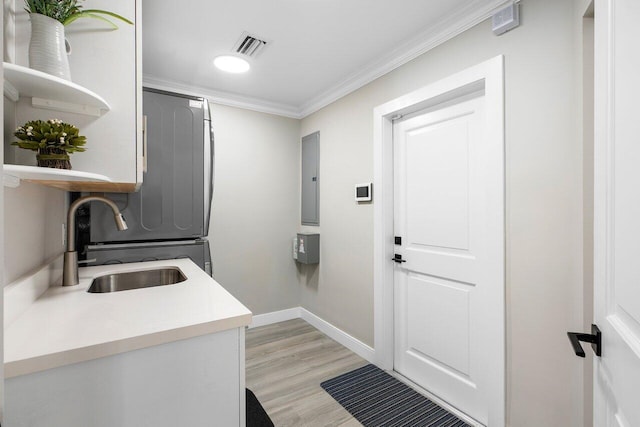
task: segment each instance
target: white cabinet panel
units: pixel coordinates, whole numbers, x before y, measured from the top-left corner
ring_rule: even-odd
[[[244,337],[242,328],[226,331],[139,350],[7,379],[6,384],[4,424],[14,427],[58,427],[81,426],[103,427],[176,426],[202,427],[217,426],[242,426],[244,417]]]

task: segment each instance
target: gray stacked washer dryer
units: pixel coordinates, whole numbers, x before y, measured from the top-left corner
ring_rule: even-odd
[[[104,204],[92,203],[90,210],[90,244],[86,246],[87,265],[96,265],[189,257],[204,270],[211,275],[211,261],[207,238],[212,200],[214,169],[214,145],[209,106],[206,99],[145,88],[143,92],[143,109],[145,122],[145,150],[146,156],[143,183],[138,192],[128,194],[110,193],[106,196],[115,201],[126,219],[129,228],[124,233],[113,228],[112,213]]]

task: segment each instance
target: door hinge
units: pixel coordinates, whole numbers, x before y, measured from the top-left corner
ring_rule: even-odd
[[[592,348],[596,355],[600,357],[602,353],[602,335],[600,329],[594,324],[592,324],[591,329],[591,334],[587,334],[574,332],[566,332],[569,338],[572,345],[574,351],[577,356],[585,358],[585,353],[580,343],[580,341],[591,343]]]

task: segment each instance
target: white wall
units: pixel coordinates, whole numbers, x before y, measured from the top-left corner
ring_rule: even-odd
[[[30,183],[22,182],[18,188],[5,188],[3,208],[4,242],[6,250],[3,258],[4,266],[4,286],[24,275],[40,267],[48,261],[64,252],[62,226],[66,221],[66,192]],[[4,133],[6,158],[9,163],[17,148],[8,145],[15,139],[11,133],[17,125],[14,119],[12,103],[5,98],[4,107]],[[35,153],[29,152],[33,158]]]
[[[489,20],[302,120],[301,136],[320,130],[320,210],[321,262],[308,286],[302,279],[302,306],[369,345],[373,345],[373,279],[372,206],[357,206],[353,200],[353,184],[373,180],[372,144],[372,112],[374,107],[465,68],[500,54],[505,54],[506,123],[507,247],[508,391],[509,425],[516,427],[537,426],[577,426],[582,424],[582,361],[572,354],[565,331],[581,326],[574,322],[582,317],[582,144],[577,131],[580,120],[575,52],[577,40],[574,1],[524,0],[521,4],[522,26],[500,37],[492,35]]]
[[[320,166],[319,181],[320,203],[320,227],[301,226],[300,231],[320,233],[320,263],[316,266],[299,266],[299,278],[302,286],[301,306],[369,345],[373,346],[373,204],[357,204],[354,199],[354,184],[372,181],[373,175],[372,126],[373,103],[366,88],[344,98],[316,113],[302,120],[302,136],[320,130]],[[373,190],[375,204],[375,189]]]
[[[299,187],[298,176],[299,154],[299,120],[292,119],[219,105],[212,105],[212,119],[215,135],[215,181],[210,232],[214,278],[252,311],[255,315],[299,306],[299,287],[296,277],[296,269],[291,250],[291,240],[295,235],[299,213]]]
[[[66,193],[62,191],[27,183],[23,183],[19,188],[5,188],[4,207],[4,242],[6,249],[4,259],[5,279],[4,286],[25,274],[29,273],[45,264],[50,260],[62,254],[65,249],[62,243],[62,224],[66,222],[65,214],[66,206]]]

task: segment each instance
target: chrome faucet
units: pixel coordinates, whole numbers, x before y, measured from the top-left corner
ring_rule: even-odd
[[[113,201],[101,196],[92,195],[79,198],[70,205],[67,218],[67,250],[64,254],[63,277],[62,286],[69,286],[76,285],[79,283],[78,276],[78,255],[75,246],[75,214],[79,206],[87,202],[94,201],[100,201],[106,203],[112,209],[117,229],[121,231],[127,230],[127,225],[124,218],[120,212],[117,206]]]

